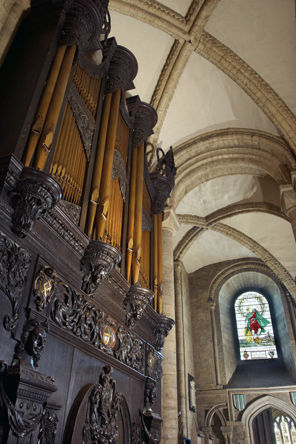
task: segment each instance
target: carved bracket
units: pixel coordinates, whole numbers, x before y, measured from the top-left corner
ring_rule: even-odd
[[[134,124],[133,135],[132,148],[137,149],[149,136],[153,134],[153,128],[156,124],[158,119],[157,114],[154,108],[150,105],[144,102],[140,102],[140,103],[134,117]],[[130,109],[132,104],[128,102],[135,99],[133,98],[129,99],[131,100],[127,99],[127,103]]]
[[[111,60],[110,64],[105,92],[106,95],[115,92],[119,87],[124,91],[129,90],[134,88],[133,81],[137,74],[138,68],[137,61],[134,55],[126,48],[118,45]]]
[[[166,316],[161,316],[158,323],[157,327],[154,329],[155,339],[155,347],[157,351],[161,352],[164,345],[165,339],[168,335],[173,326],[174,326],[175,322],[173,319],[165,317]]]
[[[162,214],[167,200],[172,192],[175,185],[175,179],[177,168],[175,167],[174,158],[172,147],[170,149],[165,155],[162,149],[157,148],[157,155],[158,159],[157,170],[150,174],[150,176],[155,192],[154,205],[153,210],[155,214]],[[161,151],[163,156],[158,155]]]
[[[81,270],[83,271],[82,290],[87,294],[92,295],[107,275],[121,260],[121,252],[116,248],[99,240],[91,240],[81,261]]]
[[[6,315],[4,318],[4,326],[6,330],[13,332],[16,328],[20,313],[20,293],[24,288],[26,283],[27,273],[31,259],[28,253],[24,249],[20,247],[7,237],[0,233],[0,289],[9,297],[12,307],[12,316]]]
[[[66,14],[66,18],[60,39],[60,45],[65,45],[69,46],[76,43],[83,52],[88,52],[95,51],[102,48],[102,45],[100,41],[100,35],[104,34],[107,36],[110,30],[110,18],[108,10],[108,0],[98,0],[94,1],[86,0],[82,2],[78,0],[75,0],[71,6],[70,10]]]
[[[136,323],[142,316],[147,306],[150,302],[154,296],[154,294],[151,290],[141,287],[139,283],[138,283],[131,286],[129,291],[124,301],[124,309],[126,313],[126,320],[125,322],[128,327],[134,327]]]
[[[55,206],[62,197],[62,189],[58,183],[52,177],[45,173],[36,169],[28,167],[24,167],[19,180],[17,183],[15,190],[10,193],[12,196],[12,205],[14,209],[14,212],[12,216],[12,232],[21,238],[25,237],[27,233],[31,231],[35,223],[41,216],[45,216],[50,209]]]

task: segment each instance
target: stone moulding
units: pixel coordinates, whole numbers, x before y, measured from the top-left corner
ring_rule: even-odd
[[[14,190],[10,194],[12,197],[12,205],[14,209],[14,212],[12,216],[12,232],[22,239],[31,231],[35,223],[41,216],[45,216],[51,208],[55,206],[62,197],[62,189],[58,183],[52,177],[45,173],[36,169],[28,167],[24,167],[20,177]]]
[[[157,326],[154,330],[155,338],[156,340],[155,347],[157,351],[161,352],[164,345],[165,339],[168,335],[173,326],[174,326],[175,322],[173,319],[165,317],[166,316],[161,316],[159,320],[159,322]]]
[[[125,322],[127,326],[133,328],[136,324],[136,323],[141,317],[146,309],[147,306],[150,302],[154,296],[153,291],[145,288],[141,287],[138,282],[130,287],[130,289],[124,301],[124,309],[126,313],[126,320]]]
[[[108,273],[121,261],[121,254],[119,250],[113,246],[98,240],[91,240],[81,261],[81,269],[83,272],[82,289],[87,295],[92,295],[105,278]]]

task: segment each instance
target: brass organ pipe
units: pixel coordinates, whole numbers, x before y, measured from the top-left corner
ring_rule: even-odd
[[[135,246],[133,254],[132,283],[132,284],[136,284],[138,281],[140,268],[141,258],[141,249],[142,227],[142,218],[143,196],[143,181],[144,159],[144,143],[138,148],[137,163],[137,169],[136,188],[135,211],[134,237],[134,244]]]
[[[161,314],[162,312],[162,214],[158,215],[157,214],[158,224],[158,298],[157,305],[158,309],[158,313]]]
[[[76,43],[70,47],[67,48],[65,54],[56,85],[48,111],[41,136],[38,144],[34,168],[44,169],[48,155],[51,150],[54,135],[57,123],[64,97],[71,70],[76,48]]]
[[[65,112],[64,123],[63,125],[61,137],[59,138],[57,147],[55,151],[52,166],[53,164],[51,174],[55,176],[57,174],[57,170],[59,165],[59,162],[67,140],[68,140],[71,123],[71,111],[70,106],[68,101],[66,107]]]
[[[62,150],[61,155],[60,162],[58,167],[57,174],[61,181],[62,181],[61,185],[64,186],[62,183],[64,183],[65,170],[67,161],[71,147],[73,144],[75,131],[74,133],[75,125],[75,119],[71,109],[71,122],[69,132],[68,140],[66,141],[65,148]]]
[[[131,280],[130,279],[132,259],[134,244],[134,224],[135,210],[136,188],[137,166],[137,160],[138,150],[134,149],[132,152],[132,159],[130,185],[129,211],[128,218],[127,244],[126,269],[127,277],[127,281]]]
[[[112,94],[112,98],[106,143],[106,147],[104,157],[103,169],[102,174],[100,192],[100,202],[99,207],[97,211],[96,218],[97,238],[100,239],[103,237],[106,221],[108,210],[110,196],[110,186],[114,152],[116,136],[116,132],[119,112],[119,108],[121,95],[121,89],[119,88]]]
[[[155,293],[154,302],[154,310],[157,311],[157,307],[158,307],[157,303],[158,299],[158,216],[155,214],[153,214],[153,234],[154,238],[153,247],[153,251],[154,271],[154,295]]]
[[[24,165],[29,166],[34,153],[41,134],[50,104],[54,90],[66,50],[66,45],[58,48],[45,86],[42,95],[36,114],[33,125],[31,131],[25,158]]]
[[[97,150],[94,165],[93,175],[91,189],[91,195],[89,204],[88,208],[87,223],[87,235],[90,237],[93,231],[94,221],[99,200],[100,185],[101,181],[103,163],[105,146],[107,134],[110,111],[111,105],[112,95],[110,94],[105,98],[103,107],[101,125],[98,141]]]
[[[73,171],[74,167],[75,159],[77,155],[77,142],[79,134],[77,129],[76,122],[75,122],[73,143],[70,147],[66,161],[65,168],[65,173],[64,178],[66,190],[65,196],[65,200],[69,200],[69,195],[70,197],[71,190],[73,183]]]
[[[65,109],[61,127],[61,130],[60,130],[56,148],[51,165],[49,174],[55,175],[54,171],[57,169],[54,170],[54,166],[56,165],[56,159],[58,159],[61,148],[62,140],[64,139],[67,119],[67,107],[66,105]]]

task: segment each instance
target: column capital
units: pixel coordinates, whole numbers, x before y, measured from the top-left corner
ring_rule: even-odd
[[[180,223],[176,214],[173,208],[171,207],[165,207],[164,212],[164,219],[162,223],[162,228],[165,230],[169,230],[172,232],[173,236],[176,234],[180,227]]]
[[[283,184],[285,185],[280,185],[280,195],[282,208],[284,212],[288,215],[288,213],[292,208],[296,207],[296,192],[291,184]]]

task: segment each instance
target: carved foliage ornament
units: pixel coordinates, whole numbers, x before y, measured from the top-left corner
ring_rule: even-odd
[[[74,95],[70,89],[68,99],[76,121],[85,151],[88,162],[90,158],[93,137],[94,133],[94,129],[83,110],[79,105]]]
[[[87,294],[92,295],[96,290],[106,276],[121,260],[121,254],[119,250],[113,246],[98,240],[91,240],[81,261],[81,270],[83,271],[82,290]]]
[[[14,191],[12,193],[12,205],[14,209],[14,212],[12,216],[12,230],[18,237],[23,238],[31,231],[36,221],[42,216],[46,215],[49,210],[62,198],[62,190],[59,184],[52,177],[41,171],[28,167],[24,167],[19,180]]]
[[[55,444],[55,440],[57,431],[58,419],[56,414],[54,410],[53,409],[45,408],[42,414],[42,415],[40,423],[40,427],[38,437],[38,444]]]
[[[6,330],[11,331],[15,330],[20,314],[20,292],[24,289],[27,277],[27,273],[31,259],[28,253],[3,234],[0,232],[0,289],[9,297],[12,307],[12,316],[5,315],[4,320],[4,326]]]
[[[161,380],[162,374],[162,356],[158,353],[156,352],[154,348],[150,348],[148,351],[147,366],[147,372],[149,377],[153,378],[157,382]]]
[[[88,301],[81,293],[77,292],[65,283],[56,279],[54,270],[49,267],[47,267],[38,273],[34,283],[35,303],[37,309],[42,310],[50,302],[51,310],[51,316],[54,322],[60,327],[72,333],[92,346],[105,352],[138,371],[144,374],[144,345],[142,341],[93,304]],[[44,288],[44,294],[40,291]]]

